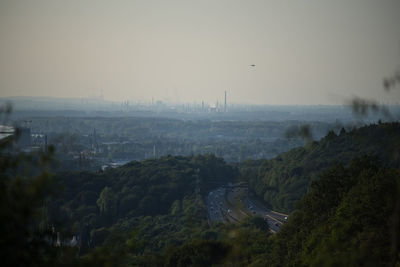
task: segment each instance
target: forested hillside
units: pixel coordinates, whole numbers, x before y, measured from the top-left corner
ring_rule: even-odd
[[[314,141],[309,143],[304,147],[294,149],[271,160],[257,161],[248,161],[241,165],[241,171],[243,175],[249,182],[250,190],[261,200],[262,200],[273,209],[278,211],[289,212],[293,210],[295,202],[299,200],[307,191],[311,181],[315,180],[323,170],[335,163],[349,164],[352,158],[362,155],[375,155],[381,160],[384,165],[391,166],[398,166],[400,155],[400,123],[380,123],[348,131],[347,134],[343,128],[338,135],[332,131],[326,136],[318,142]]]
[[[91,233],[94,238],[103,231],[109,233],[102,246],[88,252],[81,260],[84,264],[98,264],[154,266],[208,266],[218,264],[225,266],[392,266],[399,263],[398,253],[400,242],[399,228],[400,200],[400,182],[398,169],[384,167],[377,158],[365,157],[353,159],[347,168],[337,163],[326,170],[312,183],[310,191],[302,198],[295,212],[291,214],[289,220],[276,235],[271,235],[262,218],[253,217],[237,225],[208,225],[201,221],[201,215],[189,211],[196,210],[195,205],[187,206],[187,211],[154,216],[125,218],[106,230],[97,230]]]
[[[90,247],[99,246],[108,238],[110,233],[123,232],[136,228],[141,229],[138,234],[149,235],[149,239],[143,238],[143,247],[152,250],[162,249],[169,241],[178,244],[191,237],[191,232],[196,231],[194,226],[203,224],[207,219],[205,207],[201,195],[206,193],[210,187],[214,187],[219,184],[224,184],[234,180],[238,175],[237,170],[225,164],[223,160],[212,155],[207,156],[185,157],[166,156],[160,159],[137,162],[131,162],[119,168],[107,170],[103,172],[68,172],[58,174],[57,181],[59,193],[55,200],[49,202],[50,211],[48,220],[61,226],[65,226],[82,240],[94,242],[86,246]]]
[[[289,222],[283,227],[275,237],[274,248],[271,255],[266,257],[276,266],[398,266],[399,262],[400,237],[399,233],[400,199],[400,182],[399,169],[384,168],[376,159],[364,157],[354,160],[347,168],[340,164],[331,167],[323,173],[317,181],[312,183],[310,192],[299,202],[299,209],[291,215]]]

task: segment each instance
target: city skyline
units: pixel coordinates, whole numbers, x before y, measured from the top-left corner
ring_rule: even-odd
[[[400,32],[399,1],[298,1],[294,2],[274,1],[122,1],[115,2],[105,1],[13,1],[5,0],[0,3],[0,32],[2,39],[0,50],[0,97],[15,96],[40,96],[78,98],[92,98],[102,96],[108,101],[133,100],[144,103],[154,98],[166,102],[187,103],[224,101],[223,93],[227,91],[230,103],[281,105],[339,105],[356,96],[391,104],[399,103],[400,92],[383,93],[382,80],[396,71],[400,63]]]

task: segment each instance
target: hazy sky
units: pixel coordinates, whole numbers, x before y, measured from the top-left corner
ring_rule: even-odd
[[[384,94],[382,87],[382,78],[393,73],[400,64],[400,0],[333,0],[329,1],[319,0],[288,1],[216,0],[103,1],[99,0],[0,0],[0,96],[98,97],[103,89],[104,98],[110,100],[130,100],[151,101],[152,96],[157,100],[196,102],[206,101],[212,103],[222,99],[225,89],[228,94],[228,101],[238,103],[273,104],[341,104],[347,99],[357,95],[382,101],[400,102],[400,93]]]

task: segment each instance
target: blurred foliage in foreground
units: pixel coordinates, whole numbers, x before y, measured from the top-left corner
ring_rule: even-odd
[[[0,140],[0,256],[2,266],[55,266],[74,265],[76,251],[72,248],[65,248],[61,249],[55,245],[56,241],[55,232],[48,226],[46,202],[52,197],[54,181],[48,169],[53,150],[50,146],[47,152],[44,151],[33,154],[17,153],[12,148],[15,136],[9,136]]]

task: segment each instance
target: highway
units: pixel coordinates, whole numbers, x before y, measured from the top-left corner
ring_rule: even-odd
[[[288,215],[270,210],[263,206],[262,204],[248,196],[248,192],[247,185],[242,183],[240,184],[232,184],[216,188],[208,193],[206,200],[209,222],[236,223],[249,216],[255,216],[257,215],[263,217],[268,224],[271,232],[276,233],[282,225],[286,222]]]

